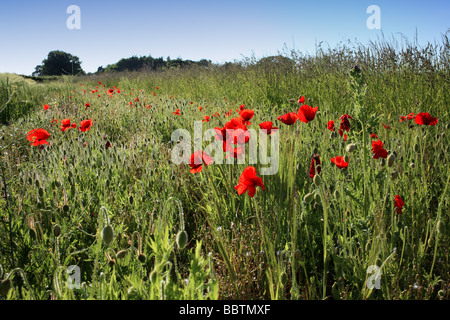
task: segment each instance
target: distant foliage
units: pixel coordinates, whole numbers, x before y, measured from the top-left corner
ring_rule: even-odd
[[[42,64],[35,67],[35,70],[32,75],[35,76],[48,76],[71,75],[81,75],[85,74],[81,67],[81,62],[78,57],[62,51],[57,50],[49,52],[47,58],[42,61]]]
[[[105,68],[101,67],[98,68],[97,73],[108,72],[136,71],[145,70],[152,70],[175,69],[180,68],[188,66],[195,65],[207,67],[211,65],[212,62],[209,60],[203,59],[199,61],[185,60],[178,58],[173,60],[168,57],[165,61],[162,57],[154,58],[149,55],[141,57],[133,56],[129,58],[124,58],[118,61],[117,63],[109,65]]]

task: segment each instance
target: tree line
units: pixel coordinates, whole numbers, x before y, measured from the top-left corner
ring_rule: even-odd
[[[106,67],[100,66],[95,73],[96,74],[107,72],[135,71],[144,70],[158,70],[182,68],[188,66],[195,65],[207,67],[212,64],[211,60],[203,59],[198,61],[184,60],[180,58],[174,59],[167,57],[165,61],[163,57],[155,58],[150,55],[140,57],[134,56],[127,58],[120,59],[119,61]],[[46,59],[43,60],[41,64],[36,66],[32,76],[48,76],[71,75],[84,75],[87,73],[82,69],[80,60],[78,57],[60,50],[50,51]]]

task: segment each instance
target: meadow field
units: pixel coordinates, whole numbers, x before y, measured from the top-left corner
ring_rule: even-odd
[[[236,63],[155,71],[108,73],[51,79],[40,82],[15,75],[0,75],[0,299],[23,300],[146,299],[279,300],[447,300],[449,296],[449,240],[450,168],[449,163],[450,69],[448,37],[443,37],[441,42],[423,47],[408,43],[398,46],[383,40],[366,46],[348,43],[332,49],[319,47],[314,57],[287,49],[278,56],[259,59],[250,56]],[[196,123],[205,131],[215,128],[216,136],[203,141],[199,150],[191,139],[187,163],[175,164],[172,156],[182,142],[172,136],[180,128],[194,135]],[[247,132],[258,135],[258,145],[278,142],[278,148],[267,151],[273,161],[278,154],[277,171],[272,174],[260,174],[271,165],[260,160],[251,164],[242,147],[248,146]],[[234,163],[212,163],[212,154],[196,154],[214,141],[225,147],[214,154]],[[227,139],[224,129],[241,129],[246,138]]]

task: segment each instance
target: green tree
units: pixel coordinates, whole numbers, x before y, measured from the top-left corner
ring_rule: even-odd
[[[47,58],[42,61],[42,65],[36,66],[33,76],[56,75],[72,75],[85,74],[81,67],[81,62],[78,57],[62,51],[57,50],[49,52]]]

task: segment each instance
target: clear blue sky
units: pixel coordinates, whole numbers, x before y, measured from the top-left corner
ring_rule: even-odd
[[[78,56],[82,62],[82,68],[88,72],[95,72],[100,65],[105,66],[134,55],[139,56],[167,57],[197,60],[204,58],[220,63],[254,55],[258,58],[279,53],[284,46],[312,54],[316,44],[321,41],[333,48],[341,41],[354,40],[364,43],[379,38],[382,33],[389,39],[402,33],[411,42],[417,32],[419,43],[440,41],[442,36],[450,27],[450,0],[411,1],[359,0],[326,1],[282,0],[275,1],[255,0],[234,0],[226,1],[204,0],[129,0],[125,1],[83,0],[25,0],[5,1],[0,1],[0,71],[30,75],[51,50],[61,50]],[[78,5],[81,11],[81,30],[69,30],[65,24],[70,15],[66,12],[69,5]],[[368,29],[365,24],[370,15],[365,11],[369,5],[378,5],[381,11],[381,30]]]

